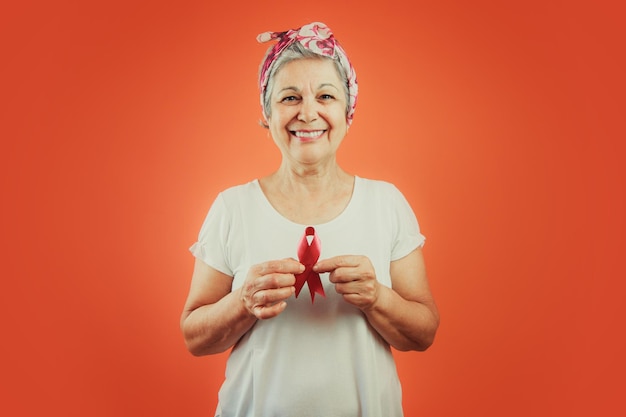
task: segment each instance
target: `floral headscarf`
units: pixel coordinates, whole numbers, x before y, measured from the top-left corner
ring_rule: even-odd
[[[348,91],[349,99],[346,117],[349,126],[352,121],[356,105],[358,89],[356,74],[345,52],[333,35],[330,29],[323,22],[314,22],[295,29],[282,32],[265,32],[257,35],[257,41],[261,43],[277,39],[279,40],[268,53],[262,66],[259,79],[261,102],[266,119],[267,114],[264,104],[264,97],[273,65],[284,50],[297,41],[305,48],[317,54],[338,60],[346,72],[348,80]]]

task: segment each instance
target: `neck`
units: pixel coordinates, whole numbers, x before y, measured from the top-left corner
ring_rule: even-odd
[[[271,175],[278,189],[288,195],[293,193],[298,194],[304,193],[309,194],[315,194],[321,192],[327,193],[330,190],[342,187],[352,182],[352,175],[347,173],[334,162],[323,166],[317,165],[313,167],[303,166],[293,166],[283,163],[275,173]]]
[[[296,223],[303,224],[319,224],[324,223],[338,216],[345,208],[349,202],[353,191],[355,177],[343,171],[337,164],[327,166],[323,169],[315,169],[305,168],[293,169],[288,165],[282,164],[278,171],[259,180],[262,189],[272,206],[283,216]],[[306,204],[301,204],[305,200]]]

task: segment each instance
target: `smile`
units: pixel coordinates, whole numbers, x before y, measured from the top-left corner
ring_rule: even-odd
[[[308,139],[313,139],[318,137],[322,135],[325,131],[326,130],[316,130],[314,131],[292,131],[291,133],[295,136],[299,138]]]

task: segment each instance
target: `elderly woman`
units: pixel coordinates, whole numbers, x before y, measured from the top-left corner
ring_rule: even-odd
[[[215,416],[324,416],[362,416],[393,417],[402,415],[401,389],[391,349],[424,351],[432,344],[439,322],[437,309],[429,288],[421,248],[424,242],[415,215],[399,190],[390,183],[362,178],[344,171],[338,164],[335,155],[352,122],[357,96],[356,76],[349,60],[328,27],[318,21],[294,30],[259,35],[259,41],[277,40],[267,53],[260,69],[261,100],[266,126],[283,157],[280,166],[272,175],[224,190],[217,196],[200,230],[198,241],[190,249],[196,259],[189,293],[180,324],[188,349],[195,355],[208,355],[231,349]]]

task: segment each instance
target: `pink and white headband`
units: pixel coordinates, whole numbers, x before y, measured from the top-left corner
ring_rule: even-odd
[[[264,97],[273,65],[284,50],[297,41],[305,48],[317,54],[338,60],[346,72],[348,80],[348,91],[349,99],[346,117],[348,125],[351,124],[354,114],[357,100],[358,88],[355,71],[350,62],[345,52],[333,35],[330,29],[322,22],[313,22],[296,29],[280,32],[265,32],[257,35],[257,41],[262,43],[277,39],[278,41],[268,53],[262,66],[259,79],[261,102],[265,116],[268,117],[264,107]]]

